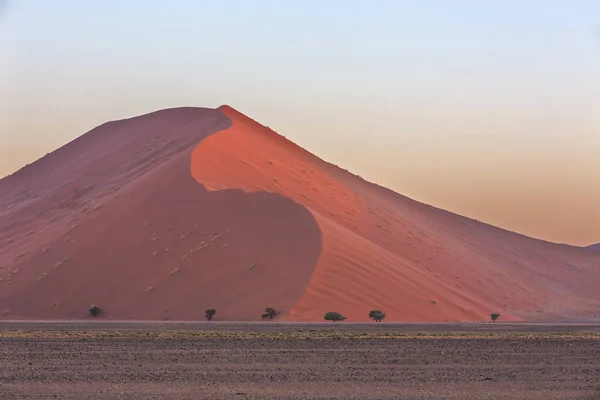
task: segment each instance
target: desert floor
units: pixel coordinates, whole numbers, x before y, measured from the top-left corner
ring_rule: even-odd
[[[94,322],[0,322],[0,399],[383,399],[600,399],[600,325],[502,324],[385,324],[334,323],[324,324],[252,323],[183,323],[171,322],[149,323],[104,321]]]

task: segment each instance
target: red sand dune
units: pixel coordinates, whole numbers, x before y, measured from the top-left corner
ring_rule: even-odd
[[[600,243],[592,245],[591,245],[586,248],[593,250],[600,251]]]
[[[457,321],[488,320],[490,312],[500,312],[503,320],[558,321],[600,319],[600,254],[582,248],[539,241],[425,205],[366,181],[320,159],[226,105],[217,110],[192,108],[165,110],[126,120],[107,123],[8,177],[0,180],[0,315],[4,318],[52,319],[61,318],[86,318],[90,304],[99,304],[111,319],[201,319],[205,308],[216,308],[220,320],[257,320],[265,306],[283,310],[281,320],[320,321],[326,311],[339,311],[351,321],[366,321],[369,309],[385,309],[389,321]]]

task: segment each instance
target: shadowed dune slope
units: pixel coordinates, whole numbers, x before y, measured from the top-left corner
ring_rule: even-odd
[[[591,245],[586,248],[593,250],[600,251],[600,243],[592,245]]]
[[[318,158],[269,129],[225,105],[217,110],[190,108],[166,110],[130,119],[107,123],[0,182],[0,313],[5,318],[85,318],[88,307],[95,302],[106,310],[106,316],[118,319],[201,319],[205,308],[216,308],[218,320],[256,320],[265,306],[283,310],[282,319],[293,321],[321,321],[326,311],[339,311],[353,321],[366,321],[369,309],[385,309],[389,321],[449,321],[488,320],[490,312],[500,312],[501,320],[582,321],[600,318],[600,252],[536,240],[428,206],[371,183]]]
[[[218,319],[256,319],[266,306],[289,310],[305,291],[321,251],[321,234],[314,218],[304,207],[283,196],[264,192],[249,193],[233,189],[210,193],[190,175],[190,153],[204,137],[230,126],[231,120],[218,111],[206,109],[173,109],[103,125],[1,182],[1,229],[0,310],[5,318],[86,318],[90,304],[99,304],[112,319],[203,319],[205,308],[216,308]]]

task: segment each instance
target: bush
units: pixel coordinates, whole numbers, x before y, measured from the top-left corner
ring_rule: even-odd
[[[102,313],[103,310],[97,306],[95,305],[94,305],[89,309],[89,313],[94,317],[98,317],[97,316]]]
[[[347,318],[337,312],[327,312],[324,317],[325,320],[330,321],[336,322],[337,321],[342,321],[346,319]]]
[[[261,317],[263,319],[273,319],[281,312],[276,311],[274,308],[267,308],[266,307],[264,315],[263,313]]]
[[[207,309],[205,312],[205,316],[208,321],[211,321],[215,314],[216,314],[216,310],[214,309]]]
[[[495,323],[496,321],[500,316],[500,314],[498,313],[492,313],[490,316],[492,321]]]
[[[386,315],[383,311],[379,310],[371,310],[369,313],[369,318],[370,318],[376,322],[381,322],[384,318],[385,320]]]

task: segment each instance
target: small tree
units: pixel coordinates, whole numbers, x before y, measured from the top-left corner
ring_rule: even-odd
[[[347,318],[337,312],[328,312],[324,315],[324,319],[328,321],[332,321],[334,322],[338,321],[342,321],[346,319]]]
[[[500,316],[500,314],[498,313],[492,313],[490,316],[492,321],[495,323],[496,321]]]
[[[386,315],[383,311],[379,310],[371,310],[369,313],[369,318],[370,318],[376,322],[381,322],[384,318],[385,320]]]
[[[211,321],[215,314],[216,314],[216,310],[214,309],[207,309],[205,312],[205,316],[208,321]]]
[[[275,318],[280,312],[275,310],[274,308],[266,308],[264,314],[261,315],[262,319],[268,319],[270,320]]]
[[[102,309],[95,305],[94,305],[89,309],[89,313],[94,317],[98,317],[97,316],[102,313]]]

